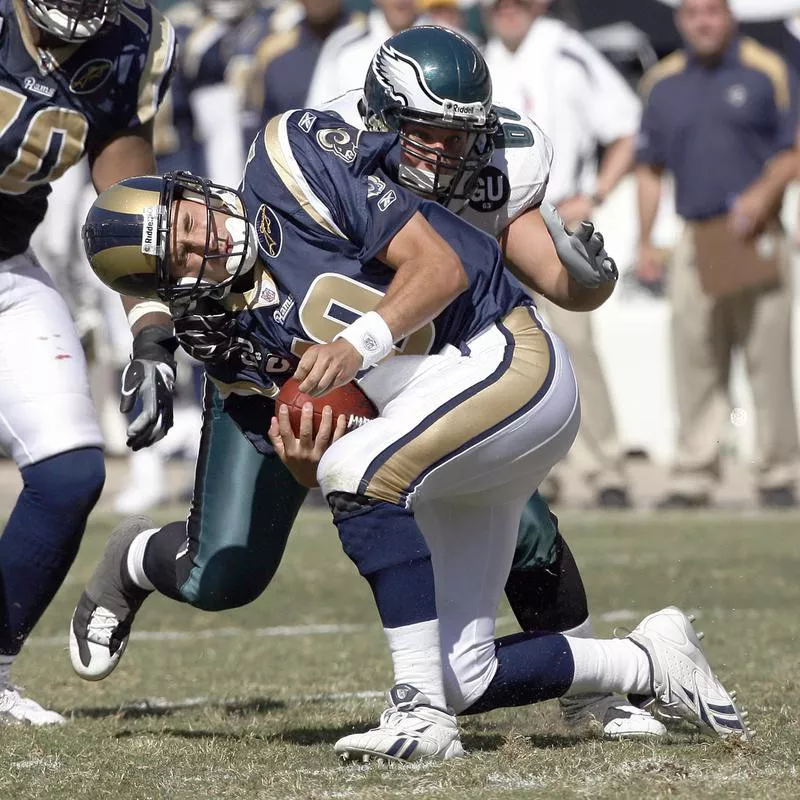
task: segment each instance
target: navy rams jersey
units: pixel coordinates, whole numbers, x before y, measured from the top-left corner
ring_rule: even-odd
[[[38,51],[18,22],[13,0],[0,0],[0,215],[0,260],[24,251],[46,210],[50,184],[84,155],[97,153],[112,136],[151,121],[167,87],[174,53],[174,33],[168,22],[144,0],[124,0],[118,21],[87,42]]]
[[[344,327],[379,304],[395,272],[375,257],[417,210],[424,215],[461,258],[470,286],[431,323],[396,346],[402,354],[421,354],[438,351],[447,344],[463,348],[468,340],[518,306],[531,302],[519,284],[505,272],[497,242],[433,202],[421,199],[394,183],[388,176],[400,154],[396,135],[360,132],[337,117],[303,109],[274,117],[252,145],[243,181],[244,204],[257,233],[260,254],[274,282],[274,305],[250,311],[268,347],[278,335],[280,350],[298,356],[310,343],[331,341]]]

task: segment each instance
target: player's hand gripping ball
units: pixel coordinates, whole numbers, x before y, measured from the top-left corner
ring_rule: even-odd
[[[353,382],[347,383],[321,396],[315,398],[299,391],[299,385],[297,380],[290,378],[282,386],[276,398],[276,410],[284,403],[288,408],[291,426],[296,437],[299,433],[302,409],[305,403],[310,402],[313,407],[313,436],[317,436],[322,418],[322,413],[325,406],[332,406],[334,424],[340,414],[346,417],[346,430],[349,431],[376,417],[377,411],[373,404],[360,388]]]

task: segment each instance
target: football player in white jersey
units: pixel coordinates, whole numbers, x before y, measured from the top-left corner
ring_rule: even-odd
[[[444,97],[456,84],[452,77],[457,72],[460,60],[482,57],[461,36],[439,26],[420,26],[390,37],[375,55],[363,89],[348,92],[323,107],[357,128],[372,130],[400,130],[405,151],[421,165],[399,164],[397,181],[420,195],[437,199],[454,212],[499,240],[510,268],[526,284],[526,262],[550,235],[562,260],[578,286],[588,288],[587,292],[574,288],[572,310],[585,310],[596,301],[597,287],[607,280],[613,267],[602,249],[602,238],[587,222],[577,236],[566,232],[553,207],[543,203],[553,152],[552,143],[532,120],[509,109],[495,107],[499,126],[491,148],[477,140],[461,172],[449,173],[438,149],[445,152],[462,133],[451,129],[434,100],[415,88],[415,73],[422,70],[431,85],[431,75],[436,77]],[[537,492],[531,497],[521,524],[518,551],[526,547],[538,560],[529,573],[515,569],[506,590],[519,618],[523,607],[529,611],[528,629],[551,627],[571,635],[592,636],[592,625],[586,609],[585,592],[574,562],[554,524],[545,501]],[[664,734],[663,724],[613,695],[588,694],[560,699],[564,720],[571,725],[598,724],[608,738]],[[545,621],[532,609],[550,607]],[[555,583],[550,576],[555,572],[562,578]]]
[[[134,172],[154,169],[151,122],[168,84],[174,51],[174,30],[158,11],[141,0],[0,0],[0,93],[5,114],[0,130],[0,435],[0,448],[14,459],[24,484],[0,539],[0,722],[46,725],[63,723],[65,719],[21,694],[11,681],[11,666],[29,634],[59,588],[76,555],[89,513],[99,498],[104,482],[103,442],[90,392],[83,351],[64,301],[30,249],[31,236],[45,215],[50,184],[87,154],[94,186],[100,191]],[[143,390],[155,395],[156,369],[148,370],[138,358],[131,362],[129,376],[130,402]],[[136,356],[143,355],[141,338]]]

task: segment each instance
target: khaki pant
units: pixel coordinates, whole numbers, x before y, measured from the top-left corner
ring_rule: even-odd
[[[567,346],[578,382],[581,400],[581,424],[578,436],[568,457],[571,466],[598,491],[609,488],[626,488],[627,481],[623,471],[623,453],[619,440],[616,422],[607,386],[594,344],[591,323],[591,314],[567,311],[537,295],[536,302],[554,331]]]
[[[746,291],[723,298],[711,298],[702,292],[694,262],[693,238],[687,228],[675,252],[669,274],[669,293],[672,311],[671,331],[673,363],[679,421],[678,447],[671,491],[694,496],[708,493],[719,476],[720,441],[730,417],[729,384],[731,357],[735,348],[742,348],[753,396],[756,415],[756,477],[759,488],[774,488],[793,485],[799,451],[797,426],[791,379],[791,321],[792,305],[790,247],[785,235],[780,241],[780,260],[785,279],[778,288]]]

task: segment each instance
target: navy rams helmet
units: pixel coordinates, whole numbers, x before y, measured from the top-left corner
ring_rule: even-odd
[[[468,200],[471,196],[481,170],[491,159],[494,147],[493,138],[498,128],[497,116],[492,109],[492,83],[488,67],[482,55],[472,43],[454,31],[438,26],[417,26],[397,34],[386,41],[374,55],[364,86],[364,121],[369,130],[399,132],[402,149],[427,166],[423,169],[401,164],[398,179],[402,185],[436,199],[445,204],[455,199]],[[441,128],[465,131],[469,134],[464,152],[459,157],[444,153],[404,134],[403,122],[419,123]]]
[[[254,232],[245,214],[244,202],[239,192],[185,172],[174,172],[159,176],[145,176],[126,179],[104,190],[93,203],[82,230],[84,248],[92,269],[104,284],[123,295],[160,300],[175,308],[185,307],[202,297],[220,299],[226,295],[235,281],[253,266],[257,255]],[[206,210],[206,238],[202,264],[197,275],[176,279],[171,275],[172,205],[178,198],[204,203]],[[222,253],[212,248],[212,211],[225,211],[226,227],[232,243],[231,251]],[[209,281],[203,276],[211,260],[226,258],[227,278],[220,282]]]
[[[115,22],[118,16],[122,0],[25,0],[26,9],[29,17],[37,26],[61,40],[75,43],[82,42],[96,35],[106,24]]]

